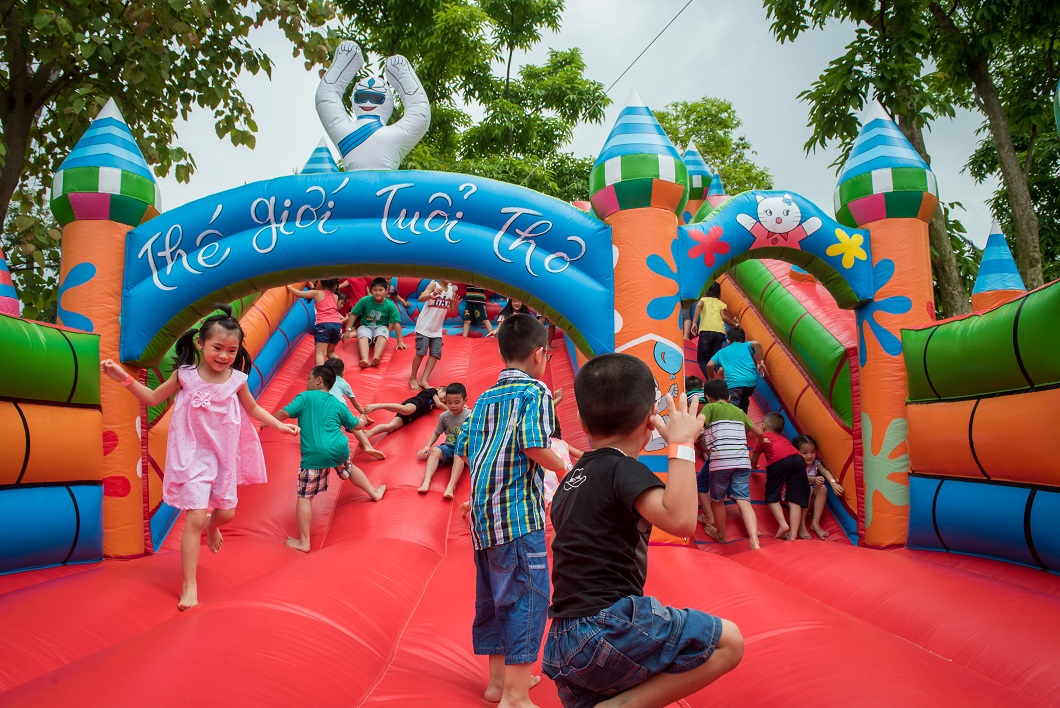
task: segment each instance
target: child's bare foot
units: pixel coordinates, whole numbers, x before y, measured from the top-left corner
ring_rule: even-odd
[[[812,536],[808,533],[799,533],[797,538],[804,540],[812,540]]]
[[[409,386],[411,390],[419,390],[420,387],[418,382],[415,378],[410,378],[408,382]]]
[[[443,498],[447,500],[452,500],[454,497],[454,489],[447,487],[443,493]]]
[[[387,458],[384,452],[373,447],[368,448],[364,448],[363,451],[365,454],[375,459],[380,460]]]
[[[371,413],[379,409],[378,404],[368,404],[364,406],[364,412],[366,416]]]
[[[286,546],[293,549],[307,554],[310,550],[310,546],[307,544],[303,544],[298,538],[288,537],[285,542]]]
[[[786,524],[779,527],[777,532],[773,538],[779,539],[783,538],[790,541],[789,535],[790,527]]]
[[[467,500],[460,505],[459,509],[461,513],[462,518],[466,518],[468,516],[470,509],[470,500]]]
[[[711,526],[704,525],[704,532],[711,538],[716,541],[720,543],[725,543],[726,541],[725,536],[715,528]]]
[[[760,544],[757,536],[750,539],[750,546],[751,550],[760,550]]]
[[[503,686],[499,684],[490,683],[483,695],[484,700],[493,703],[500,703],[503,697]],[[529,687],[531,690],[538,685],[541,681],[540,675],[531,675]],[[506,705],[501,702],[501,706]],[[529,705],[534,706],[531,702]]]
[[[417,489],[418,492],[422,494],[426,494],[429,490],[429,484],[425,482]]]
[[[821,540],[828,538],[831,534],[819,525],[814,525],[810,527],[818,536]],[[807,532],[805,538],[811,538]]]
[[[182,589],[182,593],[178,602],[178,610],[183,611],[198,604],[197,595],[197,585],[185,585]]]
[[[207,515],[207,520],[206,529],[208,546],[212,553],[216,553],[220,550],[223,543],[223,537],[219,528],[211,524],[212,519],[211,515]]]
[[[697,521],[699,524],[706,525],[714,526],[714,522],[713,517],[709,517],[705,514],[702,513],[697,516]]]
[[[370,363],[366,360],[362,359],[358,361],[358,366],[361,368],[368,368]]]
[[[379,485],[375,490],[375,494],[371,494],[370,497],[373,501],[380,501],[383,497],[386,489],[386,485]]]
[[[370,365],[372,367],[378,367],[381,361],[380,357],[375,357],[371,360]]]
[[[427,389],[432,388],[431,384],[425,379],[421,379],[417,382],[420,389]]]

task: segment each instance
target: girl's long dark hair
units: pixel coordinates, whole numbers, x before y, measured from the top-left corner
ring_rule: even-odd
[[[191,329],[178,339],[175,346],[176,358],[173,369],[188,366],[197,366],[199,362],[199,350],[194,346],[194,341],[197,336],[200,343],[204,343],[213,335],[218,328],[231,333],[237,333],[239,342],[239,348],[232,367],[248,375],[251,369],[252,361],[250,354],[243,345],[244,334],[238,322],[232,315],[232,310],[229,305],[221,304],[215,304],[215,308],[223,313],[211,316],[204,320],[199,329]]]
[[[512,298],[509,298],[505,306],[499,314],[499,316],[508,317],[511,315],[516,313],[512,305]],[[519,313],[532,314],[532,310],[526,302],[522,300],[522,309],[518,311]]]

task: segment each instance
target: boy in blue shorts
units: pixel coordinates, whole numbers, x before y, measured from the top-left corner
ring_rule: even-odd
[[[750,399],[760,374],[764,378],[767,374],[761,344],[756,341],[746,341],[745,331],[738,327],[731,327],[726,335],[729,344],[716,352],[707,363],[707,376],[713,376],[716,369],[720,378],[724,378],[728,384],[728,401],[747,414]]]
[[[347,406],[329,393],[335,381],[335,370],[325,365],[313,367],[307,378],[307,389],[274,414],[280,420],[290,417],[299,419],[301,459],[297,491],[296,516],[299,537],[287,537],[286,546],[302,552],[309,552],[313,497],[328,490],[329,473],[333,468],[341,479],[347,479],[366,492],[374,502],[382,499],[387,486],[374,487],[362,470],[352,463],[348,440],[341,429],[354,430],[364,426],[352,415]]]
[[[455,487],[464,468],[464,460],[455,454],[455,446],[461,429],[471,412],[466,406],[467,392],[465,386],[460,383],[452,383],[439,392],[444,394],[443,401],[446,409],[439,418],[438,422],[426,445],[418,452],[417,457],[427,461],[423,482],[417,491],[422,494],[428,492],[431,479],[439,466],[452,462],[452,470],[449,482],[442,496],[447,500],[452,500],[455,493]],[[433,447],[438,438],[444,435],[444,442],[437,447]]]
[[[537,660],[547,618],[549,587],[547,549],[544,528],[543,467],[562,473],[563,463],[550,448],[556,417],[549,389],[540,381],[550,356],[546,349],[546,328],[531,315],[515,314],[505,319],[497,333],[499,349],[506,366],[495,385],[481,394],[459,436],[455,452],[469,462],[471,484],[470,519],[476,569],[476,604],[472,635],[474,654],[489,656],[489,681],[483,698],[507,708],[533,706],[528,690],[541,679],[531,675],[531,664]]]
[[[707,381],[704,386],[704,392],[708,402],[703,408],[702,413],[705,421],[706,447],[710,454],[709,469],[709,493],[715,526],[704,525],[704,532],[718,542],[725,542],[726,531],[725,527],[726,515],[724,499],[726,495],[735,502],[748,532],[751,550],[759,549],[757,519],[750,502],[749,489],[751,465],[747,443],[746,430],[751,432],[762,442],[764,435],[762,429],[751,421],[744,412],[728,401],[730,390],[725,380],[720,378]]]
[[[546,643],[543,671],[555,681],[564,708],[630,705],[664,706],[701,689],[735,667],[743,656],[743,639],[736,624],[698,610],[667,607],[643,593],[647,572],[647,544],[653,525],[677,536],[691,536],[696,524],[697,505],[693,442],[703,425],[703,417],[695,414],[695,404],[666,395],[670,419],[666,423],[656,414],[654,377],[645,363],[625,354],[605,354],[588,361],[578,372],[574,384],[580,419],[594,446],[567,475],[553,499],[551,517],[554,529],[552,623]],[[666,484],[636,458],[656,429],[670,446]]]

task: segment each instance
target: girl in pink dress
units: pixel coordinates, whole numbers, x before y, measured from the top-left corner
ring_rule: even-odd
[[[175,345],[177,357],[174,374],[153,390],[133,379],[120,365],[109,359],[101,362],[101,371],[128,388],[130,392],[148,406],[154,406],[177,394],[172,406],[163,483],[163,500],[174,508],[186,510],[185,527],[181,542],[183,582],[178,608],[183,610],[197,604],[196,574],[202,533],[205,528],[210,551],[217,553],[224,541],[219,527],[233,520],[237,501],[237,485],[267,482],[261,445],[250,417],[286,433],[297,434],[299,427],[280,422],[257,404],[246,384],[252,360],[243,345],[243,332],[227,306],[221,306],[222,314],[207,318],[199,329],[186,332]]]

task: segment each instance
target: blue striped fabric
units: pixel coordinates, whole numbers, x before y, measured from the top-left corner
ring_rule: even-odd
[[[549,448],[555,425],[555,415],[550,393],[544,384],[519,369],[502,370],[497,384],[483,393],[478,399],[458,438],[456,448],[458,454],[468,459],[472,486],[470,504],[471,536],[477,550],[510,542],[528,533],[544,528],[543,469],[522,452],[528,448]]]
[[[1026,290],[1025,286],[1003,234],[998,231],[990,234],[982,256],[981,262],[973,290],[973,294],[1002,290]]]
[[[383,126],[378,116],[366,116],[357,121],[358,127],[352,132],[341,140],[337,146],[342,156],[345,156],[365,141]]]
[[[911,167],[927,170],[929,168],[895,123],[889,119],[877,118],[864,126],[855,143],[840,175],[837,181],[842,182],[859,175],[879,169],[899,167]]]
[[[155,181],[153,176],[128,127],[124,122],[112,117],[103,117],[95,120],[60,166],[59,170],[77,167],[109,167],[121,169]]]
[[[676,160],[680,160],[679,154],[649,109],[642,105],[627,105],[621,112],[604,145],[595,163],[599,165],[611,158],[635,154],[653,154],[666,155]]]
[[[320,146],[315,149],[299,174],[321,174],[336,173],[340,171],[329,149],[325,146]]]

